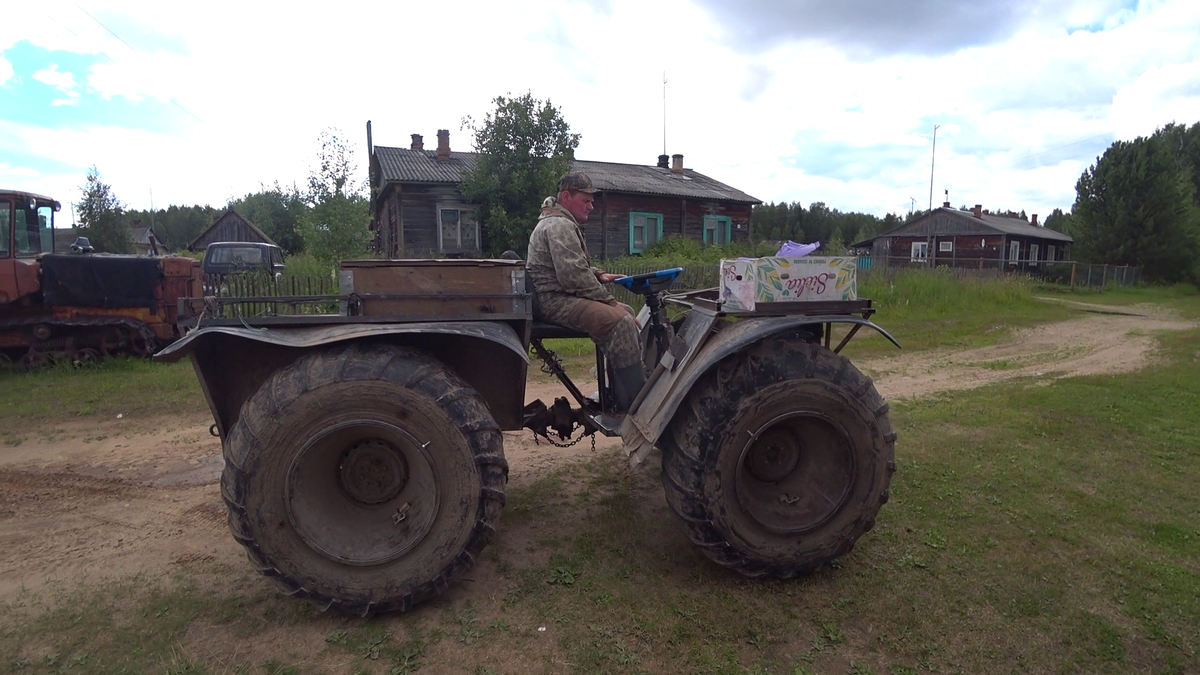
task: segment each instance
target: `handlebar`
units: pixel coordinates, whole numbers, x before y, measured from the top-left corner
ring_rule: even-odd
[[[632,292],[643,295],[648,295],[669,289],[685,268],[678,267],[642,274],[627,276],[614,280],[614,283],[620,284]]]

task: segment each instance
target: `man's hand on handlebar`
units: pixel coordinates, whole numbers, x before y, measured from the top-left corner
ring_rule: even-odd
[[[602,272],[596,275],[600,283],[609,283],[619,279],[623,278],[625,275]]]

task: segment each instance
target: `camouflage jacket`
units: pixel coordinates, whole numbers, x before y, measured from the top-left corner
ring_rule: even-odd
[[[571,214],[558,205],[554,196],[544,200],[538,223],[530,236],[526,267],[538,296],[553,294],[568,295],[607,303],[615,298],[602,286],[597,277],[599,270],[591,266],[582,229]]]

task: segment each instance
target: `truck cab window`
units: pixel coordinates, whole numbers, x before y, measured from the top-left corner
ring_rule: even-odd
[[[13,221],[16,255],[21,256],[32,256],[45,252],[53,252],[52,209],[47,206],[37,207],[32,209],[23,204],[18,204],[15,210],[15,217]]]
[[[0,258],[6,258],[10,256],[10,243],[12,207],[10,202],[6,201],[0,201]]]

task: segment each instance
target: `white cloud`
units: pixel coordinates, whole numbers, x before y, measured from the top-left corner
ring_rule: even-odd
[[[1151,134],[1158,128],[1170,122],[1193,123],[1200,119],[1200,60],[1187,63],[1166,65],[1148,70],[1142,74],[1131,84],[1121,89],[1113,99],[1112,116],[1122,138],[1132,138]]]
[[[50,102],[52,106],[72,105],[79,102],[80,95],[73,74],[69,72],[59,72],[57,64],[53,64],[47,69],[39,70],[32,75],[33,79],[54,87],[67,97],[63,99],[55,99]]]
[[[86,167],[96,163],[123,199],[143,208],[153,187],[156,203],[219,203],[273,181],[303,182],[323,128],[339,127],[360,147],[359,170],[366,173],[364,121],[372,119],[376,144],[407,147],[410,134],[450,129],[453,149],[469,149],[470,137],[459,125],[466,114],[481,120],[495,95],[529,91],[562,107],[565,117],[583,137],[578,157],[649,165],[663,149],[663,71],[667,74],[666,152],[685,154],[685,164],[767,201],[823,201],[842,210],[899,211],[928,203],[931,126],[939,123],[934,202],[949,188],[951,203],[980,203],[1040,213],[1071,204],[1078,175],[1112,137],[1130,138],[1173,120],[1189,124],[1199,120],[1200,4],[1190,0],[1153,0],[1124,12],[1107,0],[1027,4],[1032,13],[1019,17],[993,3],[1014,28],[987,42],[932,56],[892,55],[866,62],[840,45],[793,41],[728,43],[726,25],[687,0],[564,3],[548,1],[345,4],[319,11],[272,3],[217,2],[196,6],[171,3],[89,1],[86,15],[70,0],[56,0],[35,11],[28,4],[0,29],[0,51],[23,39],[44,48],[95,56],[86,74],[42,67],[40,81],[159,112],[152,132],[78,119],[68,131],[9,126],[20,149],[80,167],[69,187],[74,193]],[[0,57],[0,83],[7,77]]]
[[[0,56],[0,86],[4,85],[6,82],[14,76],[14,71],[10,62],[2,56]]]

